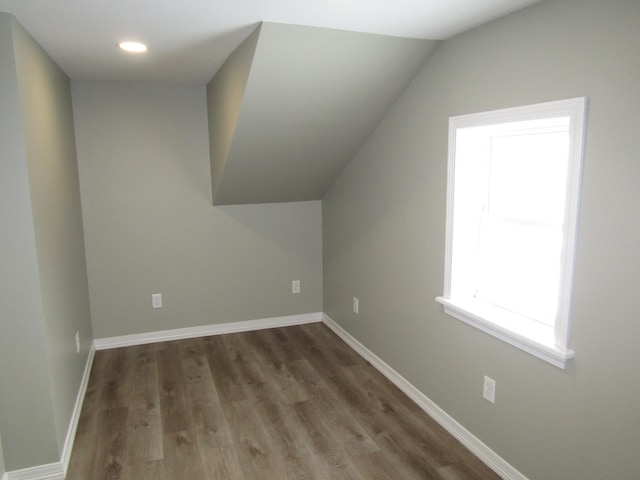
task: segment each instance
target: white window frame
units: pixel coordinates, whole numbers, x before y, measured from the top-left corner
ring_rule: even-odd
[[[474,114],[449,117],[449,153],[448,162],[445,263],[443,295],[435,299],[444,306],[445,313],[550,363],[564,369],[567,361],[575,356],[575,352],[568,348],[575,253],[576,247],[585,124],[586,97],[577,98]],[[566,116],[570,118],[569,168],[567,177],[561,270],[558,311],[554,327],[546,327],[532,320],[528,323],[520,321],[514,323],[509,316],[466,298],[452,298],[452,282],[454,198],[456,183],[456,136],[459,129]]]

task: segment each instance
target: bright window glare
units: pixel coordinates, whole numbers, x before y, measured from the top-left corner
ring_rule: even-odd
[[[558,291],[560,279],[566,185],[569,148],[569,117],[481,127],[471,127],[458,130],[456,149],[461,167],[456,174],[456,218],[454,236],[462,240],[454,250],[454,258],[461,255],[454,263],[462,270],[454,279],[462,279],[462,288],[456,291],[550,326],[554,325],[558,304]],[[472,275],[469,265],[475,265]]]
[[[506,217],[518,217],[534,221],[561,224],[565,215],[563,207],[566,184],[569,143],[568,126],[563,132],[502,136],[493,137],[491,144],[491,155],[489,195],[489,207],[491,211]]]
[[[561,232],[534,228],[524,225],[511,225],[496,221],[487,221],[481,245],[480,267],[477,298],[543,323],[550,326],[554,325],[558,301],[557,294],[560,278],[560,257],[562,241]]]
[[[443,305],[446,313],[562,368],[574,354],[568,347],[574,257],[576,237],[586,97],[451,117],[449,121],[449,145],[444,293],[435,300]]]

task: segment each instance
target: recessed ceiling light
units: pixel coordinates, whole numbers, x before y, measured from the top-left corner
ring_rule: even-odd
[[[118,47],[127,52],[140,53],[146,52],[149,49],[146,45],[138,42],[128,41],[125,41],[118,43]]]

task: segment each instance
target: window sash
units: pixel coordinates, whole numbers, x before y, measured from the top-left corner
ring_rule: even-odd
[[[475,297],[479,300],[487,302],[554,328],[557,317],[561,262],[562,230],[555,226],[508,219],[486,213],[481,216],[480,243],[478,250],[478,270]]]
[[[444,306],[446,313],[562,368],[574,354],[567,346],[570,320],[570,312],[578,210],[586,97],[450,118],[447,220],[445,254],[444,293],[435,299]],[[502,130],[499,135],[520,135],[531,127],[533,120],[547,119],[545,127],[549,133],[557,130],[569,117],[569,160],[566,170],[563,221],[540,218],[519,218],[485,210],[476,216],[477,227],[488,218],[480,219],[482,215],[492,215],[491,221],[504,227],[518,225],[554,233],[558,244],[557,232],[561,232],[559,268],[557,296],[557,314],[552,322],[543,323],[531,321],[529,317],[511,312],[490,302],[482,302],[483,290],[476,287],[480,275],[477,258],[480,247],[479,233],[473,234],[474,229],[460,225],[454,215],[460,215],[454,209],[455,204],[462,205],[460,190],[472,190],[477,188],[472,181],[456,181],[456,163],[469,165],[469,155],[475,154],[473,147],[463,146],[457,152],[457,133],[467,137],[477,137],[479,142],[492,143],[487,139],[487,132],[495,135],[498,128]],[[453,257],[453,252],[461,247],[467,247],[468,258]],[[462,272],[461,264],[476,261],[472,274]],[[482,154],[484,162],[490,162],[490,155]],[[474,215],[470,210],[463,214],[468,219]],[[479,171],[474,171],[471,177],[480,175]],[[463,206],[462,210],[474,207]],[[516,322],[508,323],[516,317]],[[478,196],[483,192],[475,191]]]

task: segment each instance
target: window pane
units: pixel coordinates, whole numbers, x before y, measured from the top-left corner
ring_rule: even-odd
[[[522,224],[504,222],[485,214],[482,229],[480,271],[477,298],[494,304],[551,326],[554,325],[558,301],[558,293],[560,274],[560,255],[562,243],[562,233],[556,230],[536,228]]]
[[[491,150],[488,211],[502,216],[560,225],[564,220],[565,191],[568,165],[569,136],[567,131],[559,132],[496,136],[492,137]]]
[[[576,236],[586,98],[572,99],[451,117],[449,121],[449,154],[447,184],[447,219],[444,282],[444,294],[435,300],[444,305],[446,313],[562,368],[573,354],[567,347],[569,328],[570,299]]]

